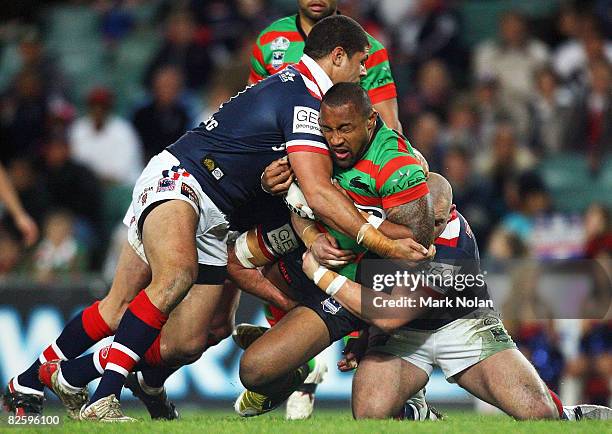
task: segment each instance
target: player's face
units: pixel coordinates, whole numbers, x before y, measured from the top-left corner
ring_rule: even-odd
[[[335,77],[336,79],[335,83],[342,82],[346,82],[359,83],[362,78],[366,76],[367,72],[365,65],[369,55],[369,46],[364,51],[355,53],[352,57],[345,56],[345,57],[340,66],[339,70],[339,74]]]
[[[373,110],[369,117],[364,117],[363,114],[358,112],[353,104],[347,104],[337,107],[330,107],[322,103],[319,121],[322,132],[329,146],[334,164],[341,168],[348,168],[353,166],[361,157],[369,142],[376,123],[376,117],[377,113]]]
[[[298,0],[298,7],[301,14],[314,22],[317,22],[331,15],[336,12],[337,6],[337,0]]]
[[[434,215],[435,219],[434,224],[434,239],[438,238],[442,234],[446,227],[451,214],[455,209],[455,205],[450,204],[446,201],[438,201],[438,203],[435,203],[434,210]]]

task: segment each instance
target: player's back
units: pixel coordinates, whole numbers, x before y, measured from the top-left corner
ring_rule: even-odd
[[[310,95],[296,70],[290,68],[255,85],[250,86],[220,106],[219,110],[199,126],[189,131],[166,149],[178,158],[182,166],[197,179],[204,191],[223,212],[229,215],[237,207],[254,197],[255,193],[259,188],[261,174],[267,165],[284,155],[287,142],[293,140],[323,140],[319,134],[308,134],[296,129],[293,122],[296,108],[304,107],[318,114],[319,101]]]

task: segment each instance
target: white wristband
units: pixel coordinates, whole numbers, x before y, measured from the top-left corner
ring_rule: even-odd
[[[314,273],[313,276],[313,281],[317,286],[323,275],[328,271],[329,271],[326,267],[320,266],[319,267]]]
[[[380,226],[384,221],[385,220],[372,214],[370,214],[367,219],[367,220],[374,228],[378,229]]]
[[[346,276],[337,275],[325,291],[328,295],[333,296],[340,290],[342,286],[347,280]]]
[[[365,236],[365,232],[370,228],[368,227],[372,227],[372,223],[364,223],[360,228],[357,235],[356,239],[357,245],[361,245]]]

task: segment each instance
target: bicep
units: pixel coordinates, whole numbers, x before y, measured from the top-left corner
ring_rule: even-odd
[[[427,247],[433,242],[434,218],[434,213],[431,195],[428,193],[416,199],[407,203],[392,207],[386,210],[387,214],[387,219],[394,223],[406,226],[413,232],[414,240],[420,244]]]
[[[398,118],[398,106],[396,97],[375,103],[373,106],[380,115],[385,124],[389,127],[397,131],[402,132],[402,128]]]

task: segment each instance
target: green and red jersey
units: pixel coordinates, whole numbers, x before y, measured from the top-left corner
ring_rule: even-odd
[[[365,153],[355,165],[346,169],[334,168],[334,178],[347,193],[355,203],[356,207],[382,218],[386,217],[385,209],[403,205],[418,199],[425,195],[429,192],[425,174],[422,167],[416,158],[412,147],[408,141],[399,133],[387,127],[379,117],[376,129]],[[367,250],[362,246],[358,245],[354,239],[323,225],[322,229],[333,235],[336,239],[341,249],[351,250],[360,256]],[[336,271],[352,280],[356,280],[357,261],[343,267]]]
[[[278,72],[287,66],[298,62],[302,56],[305,44],[306,36],[299,22],[299,15],[294,15],[277,20],[261,32],[253,46],[250,62],[250,73],[249,80],[254,83]],[[369,58],[366,62],[367,76],[362,79],[362,87],[368,92],[372,105],[397,97],[397,93],[390,66],[387,51],[381,43],[368,34],[370,46]]]

